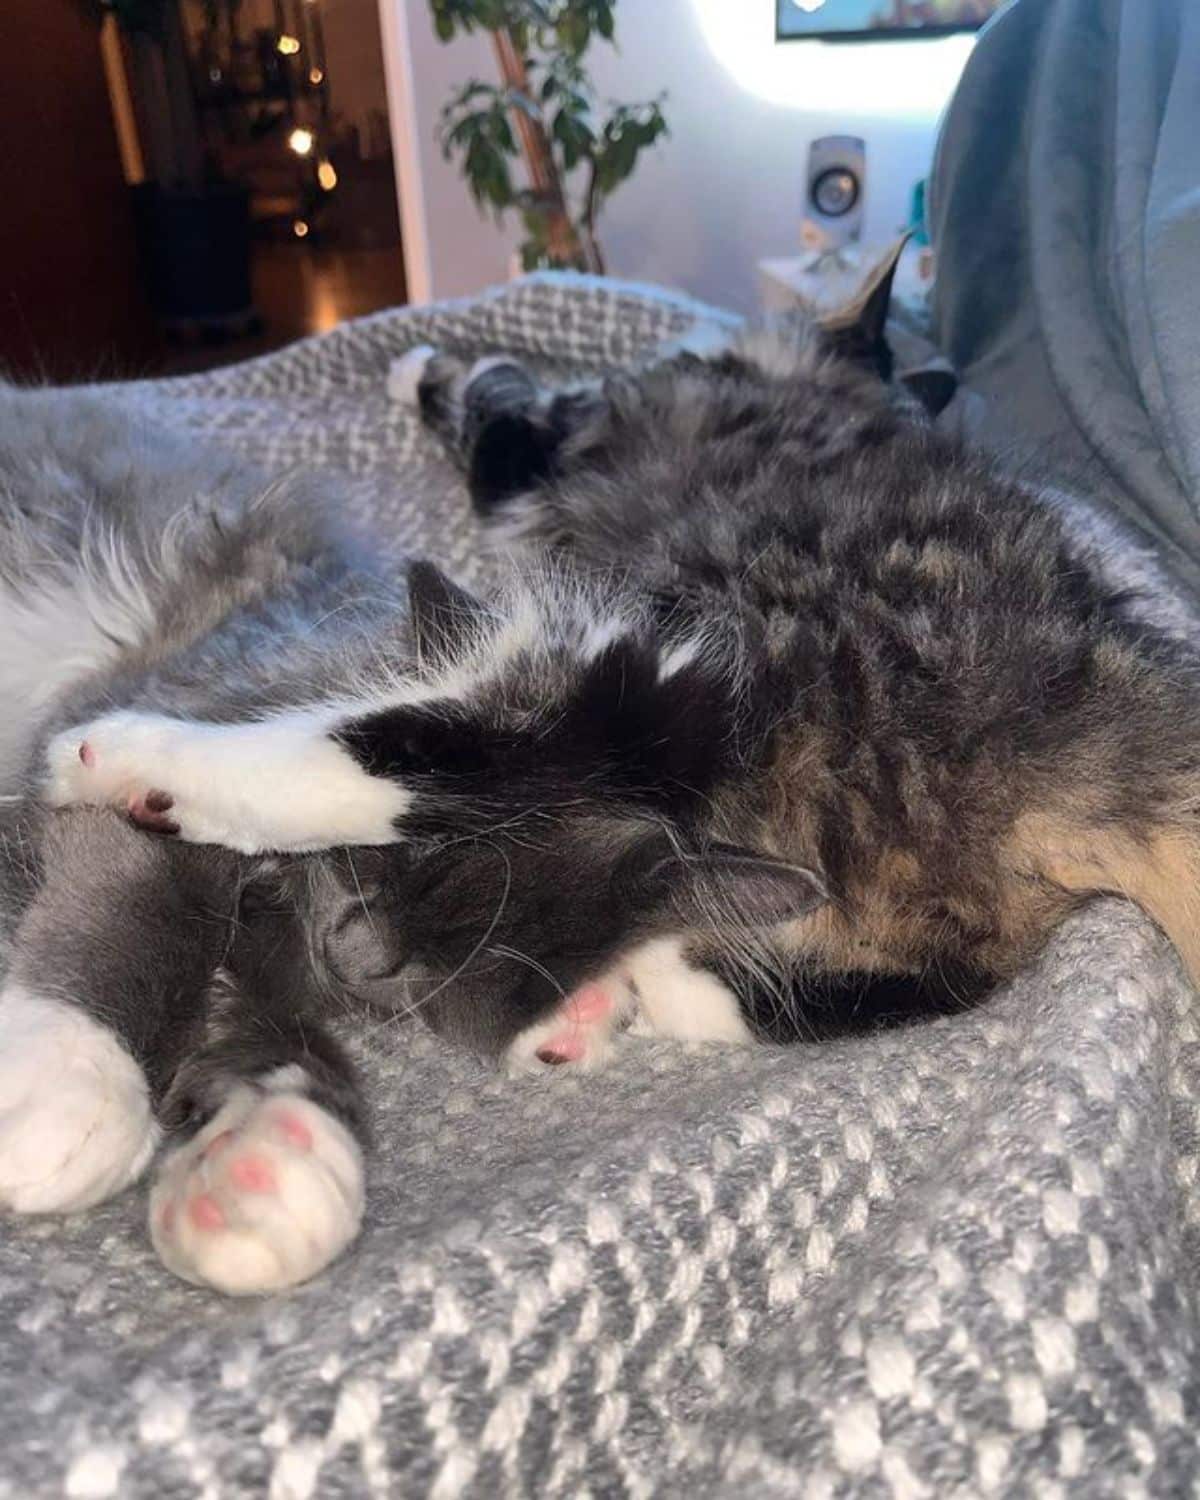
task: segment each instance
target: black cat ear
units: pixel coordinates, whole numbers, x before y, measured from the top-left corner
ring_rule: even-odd
[[[418,560],[409,564],[407,575],[410,620],[415,646],[419,656],[443,657],[454,656],[474,633],[479,622],[486,614],[485,606],[471,594],[453,582],[436,565],[424,560]]]
[[[691,926],[709,930],[730,925],[771,926],[799,918],[825,904],[829,896],[821,878],[810,869],[732,846],[716,845],[696,854],[671,854],[657,863],[650,877],[665,888],[673,910]]]
[[[897,380],[911,392],[930,415],[936,417],[947,407],[956,394],[958,386],[958,376],[948,362],[937,360],[921,367],[902,371],[897,375]]]
[[[476,512],[485,518],[505,502],[535,488],[549,477],[553,469],[557,440],[544,422],[520,411],[495,413],[483,423],[471,447],[468,475],[468,488]]]
[[[836,341],[847,341],[871,348],[883,339],[895,274],[901,256],[911,236],[906,231],[872,269],[851,301],[821,317],[820,326]]]

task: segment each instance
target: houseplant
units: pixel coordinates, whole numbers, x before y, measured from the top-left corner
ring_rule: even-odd
[[[584,58],[595,37],[610,45],[614,41],[616,0],[429,0],[436,32],[443,41],[478,30],[491,34],[501,83],[471,79],[447,102],[441,117],[441,143],[447,159],[460,158],[467,185],[478,204],[501,215],[514,210],[522,216],[526,237],[520,250],[523,267],[552,266],[604,272],[604,261],[595,226],[602,204],[633,171],[641,153],[667,132],[661,97],[637,104],[609,104],[602,112]],[[514,180],[513,163],[523,155],[528,182],[521,186]]]

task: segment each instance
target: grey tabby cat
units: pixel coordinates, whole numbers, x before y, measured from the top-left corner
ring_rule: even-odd
[[[182,1275],[234,1292],[277,1288],[314,1273],[352,1238],[362,1209],[363,1108],[350,1067],[321,1020],[350,1001],[388,1015],[415,1011],[450,1038],[529,1070],[600,1063],[616,1029],[740,1042],[803,1032],[845,996],[880,997],[891,1010],[972,1000],[1028,963],[1067,914],[1097,892],[1124,892],[1159,921],[1199,976],[1200,672],[1192,656],[1131,616],[1041,498],[933,430],[925,412],[893,382],[883,328],[889,269],[840,320],[754,336],[708,359],[686,354],[592,387],[547,394],[516,364],[421,358],[414,386],[426,417],[461,456],[482,518],[534,561],[499,598],[474,600],[426,565],[410,572],[410,600],[348,552],[295,496],[248,494],[236,475],[185,505],[179,472],[98,464],[99,439],[33,431],[39,397],[7,397],[36,458],[8,474],[4,525],[14,531],[4,597],[32,644],[13,669],[43,706],[29,760],[52,814],[13,791],[8,838],[23,874],[0,1025],[0,1199],[24,1212],[82,1206],[136,1178],[165,1122],[181,1132],[151,1192],[151,1232],[165,1262]],[[93,633],[75,643],[54,600],[88,588]],[[53,496],[61,518],[50,542],[20,519]]]

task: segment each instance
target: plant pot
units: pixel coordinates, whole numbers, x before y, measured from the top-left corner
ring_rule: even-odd
[[[155,309],[167,325],[233,329],[251,323],[255,317],[250,280],[250,226],[248,189],[238,184],[214,184],[195,188],[163,188],[152,183],[133,188],[141,249]]]

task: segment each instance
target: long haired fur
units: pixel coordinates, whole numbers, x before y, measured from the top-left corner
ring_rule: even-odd
[[[889,1017],[976,1000],[1032,960],[1067,913],[1099,892],[1129,896],[1161,924],[1200,983],[1200,665],[1192,652],[1143,621],[1062,526],[1057,502],[935,431],[914,396],[893,381],[883,328],[887,267],[847,318],[757,333],[707,358],[683,353],[641,371],[555,393],[508,360],[468,370],[443,355],[427,359],[416,390],[424,415],[462,460],[476,509],[499,546],[520,548],[510,587],[478,601],[423,564],[402,584],[330,531],[319,506],[241,475],[203,479],[190,457],[161,451],[144,463],[107,413],[79,398],[0,395],[0,616],[19,620],[23,645],[0,668],[18,710],[0,829],[9,857],[10,988],[49,1037],[65,1000],[118,1038],[170,1120],[253,1138],[279,1088],[318,1108],[348,1203],[362,1207],[353,1140],[366,1127],[351,1068],[321,1021],[349,1004],[392,1018],[412,1014],[483,1052],[556,1064],[569,1058],[553,1029],[606,986],[621,995],[608,1017],[685,1035],[784,1039],[826,1030],[831,1016]],[[181,1274],[244,1290],[259,1273],[233,1255],[188,1250],[163,1219],[155,1240]],[[151,839],[79,801],[111,801],[178,839]],[[76,588],[85,603],[73,640],[60,601]],[[47,741],[57,814],[38,801]],[[271,1286],[311,1273],[321,1256],[288,1264]],[[187,1182],[192,1158],[177,1153],[163,1183]],[[318,1248],[327,1259],[354,1229],[347,1221]],[[71,418],[96,440],[58,443]],[[0,1199],[17,1201],[0,1152]]]

